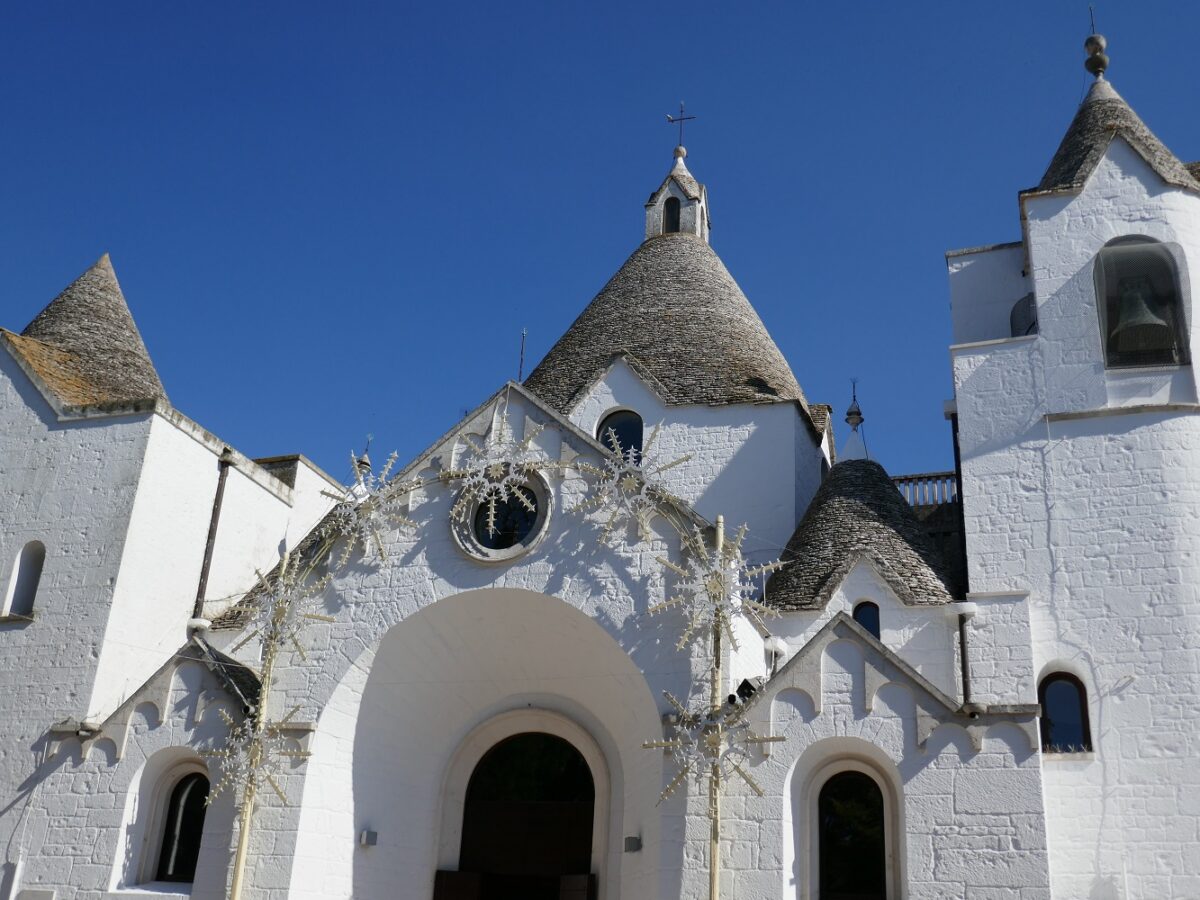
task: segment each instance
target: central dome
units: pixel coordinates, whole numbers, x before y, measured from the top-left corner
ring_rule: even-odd
[[[672,405],[797,402],[808,412],[806,399],[789,366],[746,297],[706,240],[696,235],[680,232],[663,234],[642,244],[580,315],[525,381],[526,386],[558,411],[566,415],[619,354]]]

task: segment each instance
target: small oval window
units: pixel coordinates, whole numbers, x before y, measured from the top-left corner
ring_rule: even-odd
[[[632,456],[635,463],[640,457],[642,452],[644,427],[642,418],[637,413],[630,410],[617,410],[604,417],[597,428],[597,438],[606,448],[626,457]]]

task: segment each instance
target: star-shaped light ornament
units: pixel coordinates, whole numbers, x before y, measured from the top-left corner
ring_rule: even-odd
[[[285,554],[277,570],[265,576],[259,573],[259,583],[247,597],[252,605],[252,616],[246,636],[231,649],[235,653],[256,637],[260,638],[264,647],[264,656],[290,642],[303,661],[308,661],[299,639],[300,633],[309,622],[316,621],[330,623],[335,621],[334,617],[315,611],[317,601],[333,576],[327,574],[318,578],[314,577],[313,566],[304,569],[291,565],[291,554]]]
[[[526,486],[535,473],[553,466],[534,442],[544,429],[544,425],[529,423],[521,441],[515,438],[509,421],[507,409],[501,409],[499,403],[493,412],[491,425],[485,435],[462,435],[463,446],[457,465],[442,472],[439,478],[445,482],[458,482],[461,491],[450,511],[451,519],[464,524],[480,506],[486,508],[486,527],[490,537],[498,534],[501,506],[514,500],[532,514],[537,512],[536,503]]]
[[[219,711],[229,730],[223,748],[203,751],[201,755],[216,760],[221,775],[208,794],[206,804],[210,804],[223,792],[233,792],[240,801],[249,786],[266,782],[285,805],[288,800],[278,781],[285,768],[297,761],[308,759],[311,754],[307,751],[290,749],[287,745],[288,739],[284,733],[299,710],[298,706],[293,708],[278,722],[265,722],[257,729],[254,710],[239,723],[223,707]]]
[[[745,707],[728,705],[703,713],[690,712],[678,699],[668,692],[663,695],[675,710],[673,735],[667,739],[644,742],[644,749],[666,749],[678,768],[677,773],[660,795],[659,804],[668,799],[690,776],[699,785],[708,780],[710,814],[715,814],[717,809],[716,798],[722,781],[737,775],[759,796],[763,796],[763,790],[746,770],[752,747],[785,740],[782,736],[761,736],[753,732],[745,718]]]
[[[350,455],[356,482],[348,488],[344,496],[325,494],[341,501],[328,516],[321,527],[320,536],[331,544],[343,538],[346,542],[335,564],[340,568],[346,565],[355,548],[361,546],[364,556],[382,561],[387,559],[384,535],[397,528],[416,528],[416,523],[403,512],[403,505],[420,482],[389,480],[389,475],[398,458],[397,453],[393,452],[379,473],[374,472],[368,455],[364,452],[361,456]]]
[[[609,450],[599,464],[584,460],[575,464],[578,470],[595,478],[588,497],[576,507],[575,511],[605,510],[608,514],[602,525],[600,541],[605,542],[619,525],[636,524],[640,540],[649,540],[651,522],[656,516],[669,515],[672,506],[682,506],[683,502],[671,494],[656,478],[664,472],[689,460],[691,453],[663,464],[654,458],[653,447],[660,426],[655,426],[641,450],[634,446],[622,447],[614,429],[610,428],[601,440]]]
[[[740,549],[748,527],[743,524],[732,539],[724,539],[723,528],[719,523],[717,545],[711,551],[699,527],[684,535],[685,565],[680,566],[660,556],[659,562],[676,573],[681,578],[676,594],[663,602],[649,608],[648,614],[653,615],[675,607],[683,608],[688,622],[676,647],[681,650],[697,635],[714,632],[726,635],[735,650],[738,646],[732,623],[738,617],[746,617],[763,628],[763,618],[778,616],[777,612],[755,599],[757,589],[754,582],[759,576],[776,571],[784,565],[780,560],[752,566],[747,564]]]

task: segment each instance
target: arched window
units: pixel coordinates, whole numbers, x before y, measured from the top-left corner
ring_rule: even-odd
[[[483,756],[469,780],[464,807],[459,872],[477,876],[483,897],[567,897],[565,885],[591,882],[592,834],[596,787],[588,764],[577,748],[563,738],[540,732],[524,732],[501,741]],[[452,877],[444,872],[434,896],[451,896]]]
[[[879,606],[873,602],[869,601],[862,601],[855,606],[853,612],[853,618],[877,639],[881,638]]]
[[[39,541],[34,540],[26,544],[15,562],[10,579],[4,611],[8,615],[26,617],[32,616],[34,603],[42,572],[46,553],[44,545]]]
[[[679,199],[675,197],[668,197],[664,203],[663,212],[663,233],[672,233],[681,231],[681,205]]]
[[[201,773],[191,772],[178,781],[170,793],[165,812],[155,880],[163,882],[178,882],[191,883],[194,879],[200,847],[210,780]]]
[[[1083,752],[1092,751],[1086,689],[1078,678],[1068,673],[1056,672],[1046,676],[1039,685],[1038,698],[1042,708],[1040,721],[1042,746],[1043,752],[1056,753]]]
[[[818,801],[818,848],[820,897],[824,900],[887,900],[887,849],[886,818],[883,793],[874,779],[860,771],[844,771],[832,776],[821,788]]]
[[[643,446],[643,420],[637,413],[630,410],[617,410],[602,418],[597,430],[597,439],[606,447],[627,457],[631,456],[636,463],[640,458]]]
[[[1093,270],[1106,366],[1110,368],[1185,364],[1189,362],[1180,280],[1175,258],[1164,244],[1146,237],[1130,236],[1110,241],[1099,253]]]

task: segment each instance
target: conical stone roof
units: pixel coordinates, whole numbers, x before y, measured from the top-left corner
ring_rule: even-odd
[[[6,335],[11,344],[64,403],[71,406],[126,404],[166,397],[165,391],[121,291],[107,253],[35,317],[19,336]]]
[[[702,237],[685,233],[671,233],[648,239],[631,256],[526,379],[526,386],[565,416],[619,354],[658,390],[668,404],[723,404],[796,401],[807,411],[807,402],[793,374],[756,312],[714,251]]]
[[[913,511],[882,466],[868,459],[844,460],[831,468],[781,557],[787,565],[771,577],[766,587],[765,604],[784,610],[822,609],[842,580],[859,560],[866,559],[876,568],[903,602],[910,604],[939,604],[953,602],[953,592],[946,564]]]
[[[1081,188],[1094,170],[1114,137],[1122,137],[1166,183],[1200,193],[1200,183],[1193,174],[1149,129],[1105,79],[1097,79],[1079,108],[1036,191],[1072,190]]]

